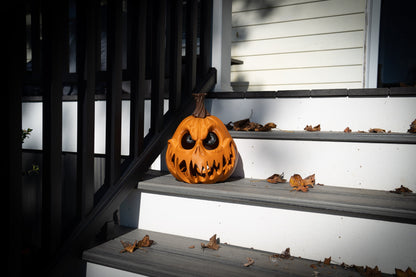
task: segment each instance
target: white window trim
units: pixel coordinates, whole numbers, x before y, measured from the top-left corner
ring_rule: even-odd
[[[381,4],[381,0],[367,0],[366,15],[366,29],[365,54],[364,87],[367,88],[377,88],[378,74],[378,65],[379,43],[380,24]]]

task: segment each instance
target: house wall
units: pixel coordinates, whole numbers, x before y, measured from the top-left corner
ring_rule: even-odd
[[[362,88],[364,84],[365,48],[366,34],[366,0],[356,0],[346,1],[334,0],[324,1],[290,0],[247,1],[243,0],[233,0],[232,7],[232,36],[231,57],[243,61],[243,64],[231,66],[231,81],[235,90],[276,90],[297,89]]]

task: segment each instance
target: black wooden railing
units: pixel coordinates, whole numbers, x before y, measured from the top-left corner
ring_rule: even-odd
[[[72,275],[74,270],[79,268],[81,251],[94,243],[98,233],[112,217],[119,206],[163,149],[181,119],[190,113],[192,108],[191,94],[197,92],[208,92],[216,82],[216,71],[211,66],[212,0],[139,1],[133,0],[27,0],[8,3],[6,8],[12,16],[7,28],[8,47],[7,58],[8,81],[7,122],[8,134],[7,173],[10,180],[7,193],[9,213],[9,276],[17,276],[38,271],[51,276]],[[22,184],[21,113],[22,92],[26,95],[35,95],[42,100],[42,158],[41,218],[41,236],[38,249],[24,244],[19,230],[22,226],[22,196],[26,192]],[[62,108],[63,92],[68,85],[76,90],[78,131],[77,140],[77,177],[74,186],[77,196],[71,208],[76,210],[76,216],[70,219],[73,224],[68,224],[62,216],[64,199],[63,189],[62,136]],[[94,102],[98,93],[104,93],[106,102],[106,126],[105,182],[97,193],[94,188]],[[129,157],[121,157],[121,99],[130,99],[130,136]],[[144,137],[144,104],[149,80],[151,84],[151,129]],[[121,90],[124,81],[130,81],[130,93],[126,94]],[[164,114],[164,101],[169,98],[169,110]],[[75,48],[70,45],[73,38],[76,42]],[[31,54],[25,49],[29,44]],[[182,55],[183,46],[186,54]]]

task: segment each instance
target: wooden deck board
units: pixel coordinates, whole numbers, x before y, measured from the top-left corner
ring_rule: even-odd
[[[272,257],[273,253],[229,245],[221,244],[219,250],[201,249],[201,243],[207,243],[208,240],[201,240],[156,232],[137,229],[108,242],[83,252],[83,259],[88,262],[100,264],[131,272],[154,276],[313,276],[314,271],[319,272],[320,276],[361,276],[358,272],[351,269],[347,270],[338,265],[323,265],[315,261],[299,258],[284,259]],[[119,240],[131,242],[142,239],[146,234],[155,242],[151,247],[138,249],[131,253],[126,252],[120,253],[123,248]],[[254,259],[254,264],[248,267],[243,266],[247,261],[247,257]],[[312,263],[317,268],[311,268]],[[196,247],[189,248],[192,244]]]
[[[270,184],[266,180],[246,179],[230,179],[226,182],[214,184],[189,184],[177,181],[174,177],[169,174],[158,176],[149,176],[138,184],[138,189],[143,192],[210,200],[277,208],[314,212],[389,221],[405,223],[416,224],[416,193],[397,194],[386,191],[371,190],[337,187],[328,185],[322,186],[316,185],[306,193],[293,191],[288,183]]]

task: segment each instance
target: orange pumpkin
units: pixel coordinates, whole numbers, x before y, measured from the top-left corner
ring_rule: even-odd
[[[226,127],[220,119],[208,113],[205,108],[204,103],[205,94],[201,93],[199,94],[194,94],[196,102],[196,108],[192,115],[185,118],[178,126],[173,136],[168,142],[166,157],[167,166],[172,175],[177,179],[189,183],[214,183],[224,181],[229,178],[235,169],[238,159],[238,154],[236,146]]]

